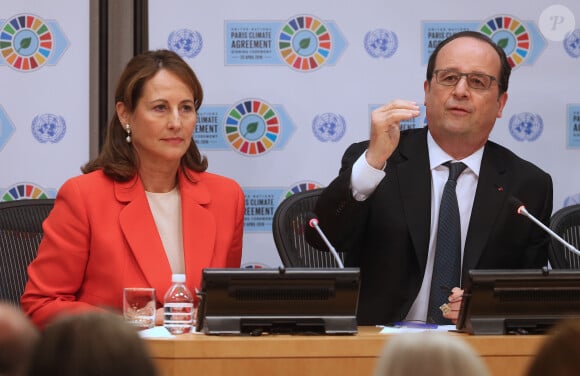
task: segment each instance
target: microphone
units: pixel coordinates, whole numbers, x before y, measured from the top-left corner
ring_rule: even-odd
[[[574,246],[567,242],[556,233],[546,226],[540,221],[528,212],[523,203],[513,196],[509,198],[510,203],[514,205],[518,214],[523,215],[527,217],[539,226],[545,231],[552,237],[558,241],[572,252],[576,254],[576,255],[580,255],[580,251],[574,247]]]
[[[330,251],[335,260],[340,268],[345,268],[337,252],[323,232],[319,226],[319,222],[317,218],[313,213],[309,213],[308,216],[310,218],[308,223],[310,227],[314,228],[318,233]]]

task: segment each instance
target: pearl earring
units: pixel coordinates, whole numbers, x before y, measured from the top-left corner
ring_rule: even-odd
[[[127,123],[125,126],[125,130],[127,135],[126,137],[126,141],[129,145],[131,142],[131,133],[130,124]]]

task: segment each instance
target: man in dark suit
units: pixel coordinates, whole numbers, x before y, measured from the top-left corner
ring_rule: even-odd
[[[465,282],[469,269],[504,269],[539,268],[547,264],[548,235],[525,217],[519,216],[509,198],[514,197],[522,201],[530,212],[547,225],[552,211],[553,191],[551,176],[488,138],[497,118],[501,117],[507,98],[507,90],[511,68],[502,49],[481,33],[469,31],[456,34],[439,44],[430,57],[424,86],[427,123],[426,128],[399,131],[400,121],[419,116],[419,108],[414,102],[396,99],[372,112],[370,140],[351,145],[344,154],[339,175],[325,190],[319,199],[315,211],[321,227],[337,250],[346,253],[346,266],[360,266],[362,278],[358,314],[359,325],[387,324],[403,320],[443,323],[446,319],[456,323],[462,292],[459,286],[435,286],[454,290],[448,298],[452,309],[434,316],[428,313],[432,274],[436,255],[438,216],[443,187],[448,175],[447,161],[461,161],[467,166],[456,180],[461,234],[461,280]],[[308,241],[320,249],[326,248],[315,232],[308,230]]]

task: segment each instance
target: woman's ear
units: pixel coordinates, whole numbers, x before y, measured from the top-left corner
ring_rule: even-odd
[[[124,127],[126,123],[130,122],[129,115],[129,114],[126,107],[124,102],[120,101],[116,103],[116,112],[120,122],[123,127]]]

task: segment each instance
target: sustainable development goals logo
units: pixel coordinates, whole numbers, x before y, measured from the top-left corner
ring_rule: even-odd
[[[273,107],[261,100],[257,99],[248,99],[240,102],[233,106],[227,115],[225,126],[225,132],[227,140],[233,148],[244,155],[255,156],[263,154],[271,149],[277,142],[279,138],[281,130],[281,120]]]
[[[331,52],[333,42],[328,28],[324,22],[313,16],[298,16],[287,21],[280,31],[278,39],[278,45],[281,58],[285,61],[287,65],[297,70],[306,71],[317,69],[327,61]]]
[[[16,70],[22,72],[27,72],[34,71],[46,65],[54,65],[58,60],[68,46],[68,42],[65,36],[62,32],[57,22],[49,20],[44,20],[38,16],[30,14],[20,14],[5,20],[0,19],[0,65],[7,65]]]
[[[523,22],[514,17],[503,15],[494,17],[488,20],[481,26],[479,31],[492,39],[496,44],[504,49],[509,63],[512,68],[521,65],[529,54],[532,42],[530,35],[526,26]]]

